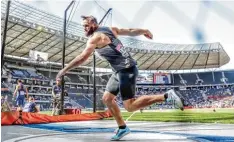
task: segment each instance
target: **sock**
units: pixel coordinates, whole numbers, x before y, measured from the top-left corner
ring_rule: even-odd
[[[119,129],[125,129],[126,127],[126,125],[122,125],[124,126],[119,126]]]
[[[168,97],[168,93],[165,93],[164,96],[164,97],[166,101]]]

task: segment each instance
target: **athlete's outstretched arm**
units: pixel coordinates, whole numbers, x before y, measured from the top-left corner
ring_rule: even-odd
[[[66,67],[59,71],[59,73],[58,73],[56,78],[59,78],[67,72],[72,69],[80,65],[88,59],[88,58],[92,53],[97,46],[97,44],[101,39],[100,35],[98,34],[96,34],[87,41],[86,47],[80,55],[79,55],[69,63]]]
[[[13,95],[14,98],[16,96],[17,94],[17,93],[19,86],[17,84]]]
[[[120,29],[116,27],[112,27],[111,29],[116,36],[119,35],[135,36],[138,36],[143,35],[149,39],[152,39],[153,37],[152,33],[148,30],[146,29],[122,29],[122,28]]]
[[[54,85],[52,88],[52,97],[55,98],[56,96],[55,92],[54,91]]]
[[[25,89],[27,99],[29,99],[28,90],[27,86]]]

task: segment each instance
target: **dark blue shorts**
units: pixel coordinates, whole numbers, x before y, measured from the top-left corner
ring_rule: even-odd
[[[121,70],[113,74],[112,75],[109,80],[106,87],[106,91],[111,93],[116,96],[119,92],[121,96],[123,101],[134,98],[135,94],[136,84],[136,79],[138,75],[138,70],[136,66],[134,66],[129,68]]]
[[[24,105],[24,99],[26,98],[17,98],[16,100],[16,104],[18,107],[21,106],[23,107]]]

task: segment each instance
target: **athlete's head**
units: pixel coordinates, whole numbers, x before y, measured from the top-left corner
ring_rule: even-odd
[[[29,97],[28,101],[30,102],[34,102],[34,98],[33,97]]]
[[[22,81],[20,80],[18,80],[18,85],[22,85]]]
[[[62,79],[58,78],[56,80],[56,85],[61,85],[61,80]]]
[[[93,33],[98,27],[97,19],[95,17],[91,16],[81,16],[82,20],[83,18],[82,25],[84,27],[85,35],[88,36],[92,35]]]

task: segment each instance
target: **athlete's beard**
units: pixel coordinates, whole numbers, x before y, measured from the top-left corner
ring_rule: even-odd
[[[90,30],[86,32],[85,33],[86,36],[88,37],[94,33],[94,31],[98,28],[96,27],[90,27]]]

